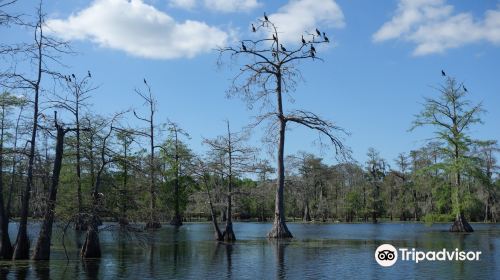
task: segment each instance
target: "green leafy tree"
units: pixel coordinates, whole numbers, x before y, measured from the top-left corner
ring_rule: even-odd
[[[452,188],[452,198],[453,212],[456,217],[455,221],[450,230],[472,232],[472,228],[467,222],[464,215],[463,199],[461,193],[463,186],[463,175],[470,170],[473,163],[468,155],[470,149],[474,142],[469,133],[470,126],[482,122],[479,117],[483,110],[481,104],[473,104],[466,99],[468,92],[463,84],[457,82],[454,78],[446,77],[445,83],[439,89],[439,96],[425,99],[423,110],[417,115],[412,127],[412,129],[423,126],[430,126],[435,128],[436,137],[445,143],[442,152],[445,156],[445,161],[438,166],[443,169],[453,177]]]

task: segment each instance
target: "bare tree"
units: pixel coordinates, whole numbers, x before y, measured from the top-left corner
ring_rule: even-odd
[[[135,89],[135,91],[145,102],[145,103],[149,108],[149,117],[142,117],[137,114],[135,110],[133,111],[136,118],[147,123],[148,127],[146,131],[141,134],[149,138],[150,151],[149,166],[149,182],[150,202],[149,209],[150,207],[149,219],[146,224],[146,228],[156,229],[161,227],[156,210],[157,189],[156,182],[156,175],[155,144],[155,123],[154,116],[157,110],[156,107],[157,103],[154,97],[150,86],[144,78],[144,83],[148,92],[145,93],[139,89]]]
[[[90,212],[87,216],[88,220],[86,222],[87,229],[85,241],[81,249],[81,257],[85,259],[92,258],[97,258],[101,257],[100,243],[98,234],[99,230],[98,226],[101,224],[100,214],[104,212],[103,205],[104,194],[100,192],[101,188],[103,174],[107,166],[112,163],[118,158],[110,148],[110,143],[117,120],[123,115],[124,111],[116,114],[108,121],[104,121],[98,124],[97,130],[101,130],[103,134],[98,136],[100,141],[98,153],[99,157],[98,161],[99,163],[93,184],[92,197],[92,204]]]
[[[31,191],[33,184],[33,169],[35,157],[36,141],[38,125],[38,121],[40,116],[39,104],[40,102],[41,84],[43,77],[50,76],[57,78],[63,77],[60,74],[51,70],[50,66],[54,64],[61,65],[59,59],[59,55],[71,52],[68,42],[59,41],[51,37],[46,36],[44,32],[45,26],[45,15],[42,9],[42,1],[40,1],[36,14],[36,18],[33,24],[26,23],[23,25],[33,29],[34,33],[33,43],[19,44],[8,52],[14,57],[26,58],[33,68],[34,78],[30,78],[29,74],[17,72],[17,68],[10,69],[1,75],[0,83],[7,88],[27,90],[33,92],[33,118],[31,134],[31,138],[29,143],[28,164],[26,180],[26,185],[22,199],[22,204],[18,235],[16,239],[16,244],[13,255],[13,259],[29,259],[29,242],[27,232],[27,223],[29,212],[29,206]]]
[[[14,4],[18,1],[16,0],[0,0],[0,26],[3,25],[7,25],[11,23],[11,22],[18,23],[19,23],[20,17],[19,15],[14,15],[6,11],[5,9]]]
[[[278,176],[275,201],[275,211],[273,228],[267,236],[271,238],[291,238],[292,235],[286,226],[284,204],[284,192],[285,174],[284,159],[285,135],[287,124],[292,123],[298,124],[314,130],[327,137],[335,148],[337,154],[346,155],[347,150],[336,133],[346,133],[343,129],[311,112],[302,110],[287,111],[284,107],[284,95],[294,90],[297,79],[301,76],[298,68],[299,62],[305,60],[322,61],[316,54],[316,45],[328,43],[327,37],[316,34],[306,34],[307,39],[303,39],[301,44],[297,47],[290,46],[287,50],[280,41],[280,33],[277,26],[267,18],[256,23],[255,31],[265,35],[262,39],[241,41],[241,47],[227,47],[219,49],[220,57],[220,62],[227,53],[231,58],[244,57],[246,62],[234,78],[232,86],[229,91],[229,95],[239,94],[251,108],[260,102],[262,112],[256,119],[255,126],[265,121],[269,121],[269,125],[267,135],[277,140],[277,168]],[[299,37],[296,42],[301,42]]]
[[[82,192],[81,157],[82,159],[81,144],[81,120],[82,110],[87,106],[86,101],[91,97],[90,93],[98,88],[91,85],[90,81],[92,77],[90,71],[81,78],[73,74],[64,76],[64,86],[68,94],[64,96],[55,95],[56,100],[51,100],[50,104],[57,108],[62,108],[69,112],[73,115],[75,128],[76,140],[75,146],[76,152],[76,166],[75,164],[77,179],[76,177],[77,189],[77,205],[79,214],[83,211]],[[85,226],[82,220],[77,220],[74,227],[78,230],[84,230]]]
[[[43,220],[39,235],[32,257],[33,260],[46,260],[50,259],[50,250],[53,224],[54,220],[57,193],[59,182],[59,177],[61,169],[64,149],[64,138],[66,133],[77,130],[74,128],[65,128],[63,124],[59,123],[57,117],[57,110],[54,113],[54,125],[56,129],[56,145],[51,184]]]
[[[4,182],[3,178],[4,170],[4,144],[6,139],[9,120],[6,115],[11,112],[12,107],[20,106],[24,106],[24,99],[12,95],[7,92],[5,92],[0,95],[0,236],[0,259],[10,259],[12,256],[12,246],[8,232],[10,215],[9,214],[10,203],[8,201],[6,207],[4,199]],[[9,196],[11,196],[12,189],[10,189]]]
[[[224,136],[220,136],[212,140],[206,140],[204,141],[210,148],[213,153],[222,157],[220,169],[227,181],[227,187],[226,198],[227,204],[226,208],[227,214],[226,227],[222,234],[222,239],[225,241],[235,241],[236,239],[233,229],[232,218],[232,203],[233,195],[235,195],[234,188],[234,182],[237,176],[245,172],[251,171],[251,163],[255,156],[254,150],[243,145],[247,138],[247,135],[240,133],[231,132],[229,121],[226,121],[227,129],[227,134]]]

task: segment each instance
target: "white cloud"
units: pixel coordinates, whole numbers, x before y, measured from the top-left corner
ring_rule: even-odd
[[[140,0],[95,0],[89,7],[65,19],[51,19],[46,22],[50,31],[66,40],[90,40],[104,47],[121,50],[135,56],[157,59],[169,59],[185,57],[191,58],[199,54],[211,51],[215,47],[225,45],[229,37],[228,33],[218,28],[210,26],[203,22],[190,20],[182,22],[177,22],[167,14],[162,12]]]
[[[302,34],[306,32],[312,32],[316,27],[321,28],[329,28],[333,27],[338,28],[344,27],[345,23],[343,13],[341,9],[334,0],[290,0],[288,3],[280,8],[277,13],[270,14],[269,19],[279,28],[280,38],[282,42],[294,42],[299,43]]]
[[[249,11],[254,9],[262,5],[256,0],[204,0],[205,5],[207,9],[210,9],[215,11],[226,12],[234,12]]]
[[[453,14],[453,6],[447,5],[445,0],[400,0],[395,14],[392,19],[384,24],[373,36],[374,42],[380,42],[392,39],[402,39],[416,44],[416,48],[413,52],[414,55],[425,55],[433,53],[443,53],[448,49],[460,47],[464,45],[481,41],[485,41],[500,45],[500,7],[496,10],[489,10],[485,12],[483,19],[475,20],[471,13],[463,13]]]
[[[169,0],[169,2],[170,6],[184,9],[188,9],[188,10],[192,9],[197,5],[197,1],[195,0]]]

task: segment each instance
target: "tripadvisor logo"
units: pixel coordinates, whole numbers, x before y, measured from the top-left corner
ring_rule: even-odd
[[[414,248],[410,249],[406,248],[402,248],[396,249],[392,244],[382,244],[375,250],[375,259],[380,266],[389,267],[395,264],[398,259],[398,254],[401,261],[409,261],[417,263],[424,261],[479,261],[480,259],[481,251],[461,251],[457,248],[449,252],[446,248],[439,251],[419,251]]]

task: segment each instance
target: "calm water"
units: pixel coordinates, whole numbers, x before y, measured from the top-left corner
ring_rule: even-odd
[[[0,262],[1,273],[0,279],[189,279],[345,279],[392,279],[415,278],[438,279],[500,279],[500,225],[474,224],[474,234],[454,234],[447,232],[449,224],[435,224],[431,226],[420,224],[288,224],[296,239],[286,242],[267,241],[265,235],[272,225],[261,223],[235,223],[234,228],[238,241],[233,244],[214,243],[211,224],[186,224],[178,229],[167,226],[152,234],[135,237],[107,230],[100,233],[103,259],[83,262],[78,257],[77,245],[82,240],[74,233],[68,234],[65,238],[70,260],[67,262],[61,243],[61,229],[56,229],[51,262]],[[382,243],[389,243],[396,247],[406,247],[424,251],[448,249],[482,251],[481,260],[474,262],[398,262],[390,268],[381,267],[374,260],[374,250]],[[31,225],[33,239],[38,231],[38,225]],[[16,225],[12,225],[12,237],[17,229]]]

